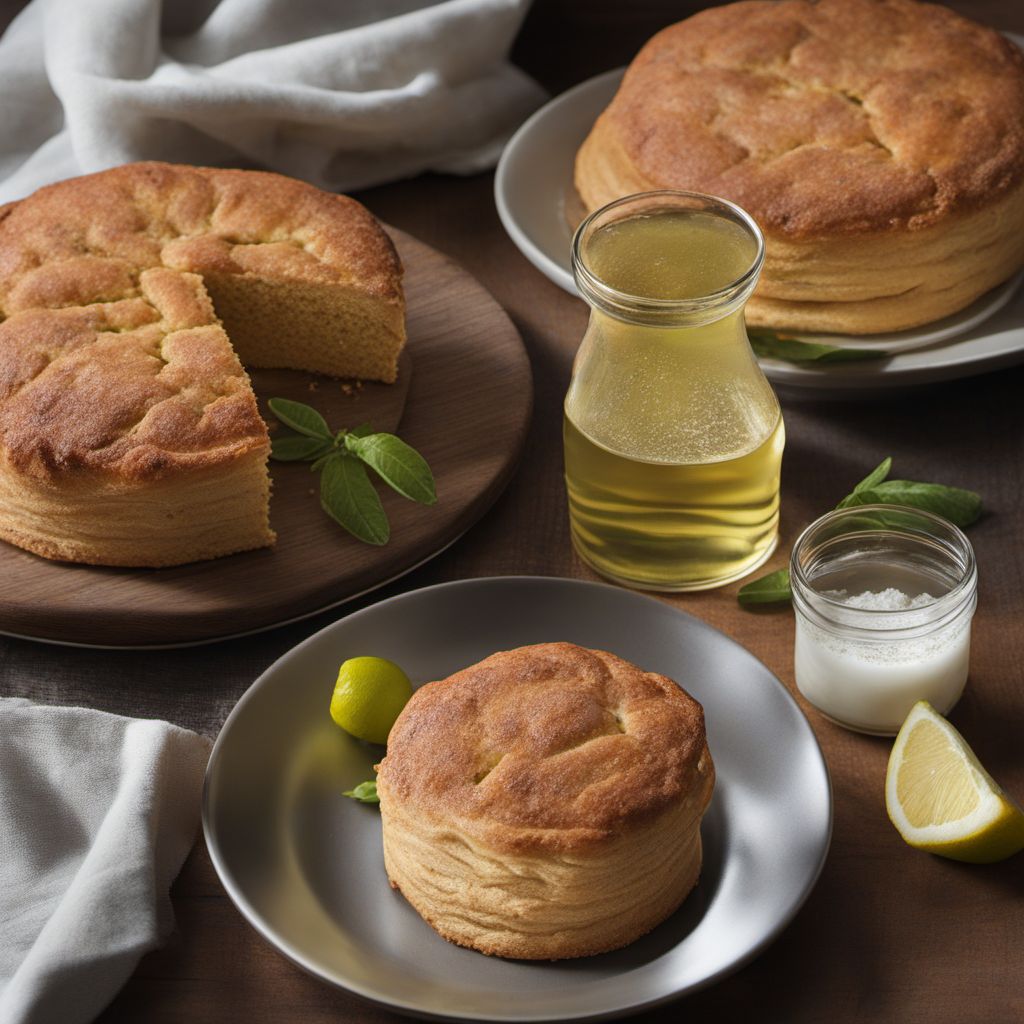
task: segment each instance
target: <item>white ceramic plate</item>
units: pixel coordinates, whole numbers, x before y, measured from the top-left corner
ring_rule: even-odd
[[[805,335],[799,337],[847,347],[875,348],[894,353],[891,359],[810,367],[768,359],[760,360],[767,376],[776,383],[838,394],[862,393],[963,377],[1024,361],[1024,294],[1018,288],[1024,274],[1019,274],[955,315],[912,331],[864,337]],[[571,232],[565,212],[565,197],[571,194],[574,157],[598,115],[612,99],[624,72],[620,68],[586,81],[552,100],[524,123],[505,148],[496,172],[495,197],[501,221],[515,244],[540,271],[565,290],[576,295],[569,260]],[[1021,46],[1024,39],[1011,37]]]
[[[229,716],[211,754],[204,797],[203,826],[214,865],[227,891],[250,923],[287,957],[320,979],[399,1012],[444,1019],[514,1021],[587,1020],[631,1013],[707,985],[752,958],[784,928],[808,895],[824,862],[832,831],[829,776],[812,729],[788,692],[760,662],[723,633],[657,600],[608,585],[523,576],[464,581],[402,594],[343,618],[287,653],[256,681]],[[383,750],[353,740],[332,724],[327,711],[339,663],[352,656],[374,653],[402,664],[417,685],[448,675],[498,650],[556,639],[606,649],[679,681],[704,705],[710,749],[716,765],[716,790],[702,826],[704,861],[700,882],[675,915],[631,946],[611,954],[554,963],[528,963],[487,957],[449,944],[435,934],[388,884],[382,861],[379,812],[342,796],[342,791],[369,777]]]

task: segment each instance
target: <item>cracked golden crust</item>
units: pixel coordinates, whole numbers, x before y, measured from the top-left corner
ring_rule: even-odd
[[[269,439],[247,377],[217,319],[199,277],[155,267],[140,274],[140,296],[120,301],[54,310],[36,309],[18,313],[0,324],[0,439],[3,449],[3,465],[29,477],[73,486],[76,475],[97,473],[129,484],[232,462],[248,453],[269,451]]]
[[[350,198],[321,191],[305,183],[276,174],[145,162],[129,164],[44,187],[0,214],[0,311],[5,317],[28,308],[82,305],[137,296],[138,276],[143,269],[160,266],[192,273],[252,274],[301,283],[338,283],[401,304],[400,263],[391,241],[368,211]]]
[[[564,643],[549,643],[498,653],[467,669],[418,689],[394,725],[377,779],[382,803],[456,827],[492,848],[518,851],[570,851],[593,846],[644,824],[699,792],[698,820],[710,796],[713,775],[701,706],[672,680],[643,670],[613,655]]]
[[[576,159],[576,185],[590,210],[622,194],[654,188],[685,188],[726,196],[747,209],[768,234],[793,240],[921,229],[999,201],[1024,181],[1024,58],[1018,49],[997,33],[941,7],[904,0],[749,0],[703,11],[655,35],[634,59],[614,100],[599,119]]]

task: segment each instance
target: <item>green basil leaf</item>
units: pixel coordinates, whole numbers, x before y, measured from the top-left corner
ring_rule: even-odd
[[[343,795],[354,799],[362,803],[379,804],[379,798],[377,790],[377,784],[375,780],[369,780],[361,783],[355,786],[352,790],[344,791]]]
[[[271,444],[271,458],[278,461],[302,461],[315,459],[330,450],[328,445],[322,439],[300,435],[290,435],[273,438]]]
[[[982,509],[982,498],[975,492],[939,484],[902,480],[887,480],[873,487],[857,491],[846,500],[849,504],[843,507],[870,504],[883,504],[902,505],[920,509],[940,515],[960,527],[969,526],[980,517]]]
[[[802,341],[782,336],[773,331],[759,328],[749,328],[748,334],[752,348],[757,356],[764,358],[772,358],[794,363],[813,363],[824,364],[889,358],[889,353],[873,349],[847,348]]]
[[[884,481],[891,470],[892,458],[888,457],[866,477],[857,484],[851,493],[836,505],[837,510],[861,503],[854,499],[858,492],[872,488]]]
[[[376,545],[384,545],[389,539],[389,526],[380,498],[369,479],[364,466],[355,458],[339,452],[328,457],[324,463],[321,476],[321,504],[325,512],[356,537],[364,542]]]
[[[390,487],[406,498],[428,505],[433,504],[437,501],[434,479],[428,464],[417,451],[394,435],[385,433],[376,433],[362,437],[350,432],[345,439],[346,449],[371,467]]]
[[[373,433],[372,428],[369,423],[364,423],[347,432],[348,434],[358,438],[365,437]]]
[[[333,435],[321,414],[308,405],[282,398],[271,398],[268,403],[270,410],[277,419],[300,434],[328,441],[333,440]]]
[[[854,487],[854,492],[866,489],[869,489],[886,480],[891,470],[892,460],[891,456],[885,458],[872,472]]]
[[[771,573],[741,587],[738,593],[738,601],[744,605],[751,605],[787,602],[791,600],[790,577],[790,571],[784,568]]]

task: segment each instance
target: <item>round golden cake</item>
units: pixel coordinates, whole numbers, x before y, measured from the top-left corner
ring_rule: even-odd
[[[337,376],[393,381],[405,335],[401,267],[391,241],[373,217],[355,201],[276,174],[140,162],[59,183],[0,209],[0,537],[47,558],[116,566],[165,566],[266,546],[275,540],[268,519],[268,435],[243,366],[295,368]]]
[[[766,259],[760,282],[746,309],[751,324],[799,330],[870,334],[911,328],[952,314],[1015,273],[1024,263],[1024,56],[1004,37],[941,6],[903,0],[748,0],[706,10],[657,34],[636,55],[615,97],[577,153],[575,186],[588,211],[626,194],[664,188],[690,189],[728,198],[747,209],[766,236]]]
[[[378,776],[385,867],[391,883],[443,938],[486,954],[521,959],[559,959],[595,954],[625,946],[655,927],[676,909],[696,883],[701,867],[700,822],[711,796],[715,778],[700,705],[670,679],[643,670],[613,655],[564,643],[549,643],[498,653],[469,668],[417,690],[394,725]]]

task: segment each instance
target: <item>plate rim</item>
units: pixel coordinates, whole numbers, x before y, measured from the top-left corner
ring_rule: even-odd
[[[572,275],[538,246],[519,224],[508,201],[510,175],[509,166],[512,156],[524,138],[529,137],[539,124],[547,120],[563,106],[568,105],[581,94],[589,92],[605,82],[621,79],[626,70],[625,66],[619,66],[586,79],[552,98],[527,118],[511,136],[503,148],[496,167],[494,182],[494,197],[499,218],[505,231],[534,267],[569,294],[579,298]]]
[[[598,1021],[615,1019],[656,1008],[708,987],[754,960],[785,931],[815,889],[830,852],[834,827],[834,790],[831,774],[821,744],[808,718],[789,689],[762,661],[734,638],[692,614],[651,595],[602,582],[544,575],[502,575],[451,580],[396,594],[338,618],[281,654],[249,685],[229,712],[214,741],[204,775],[201,802],[201,831],[218,880],[242,917],[277,953],[320,982],[377,1007],[404,1015],[427,1020],[463,1022],[486,1020],[512,1024],[537,1024],[541,1021]],[[486,1017],[461,1013],[451,1014],[432,1012],[406,1002],[382,999],[379,995],[329,977],[277,938],[273,928],[266,924],[233,877],[232,871],[218,845],[216,827],[212,824],[211,785],[230,727],[260,687],[266,686],[283,661],[298,651],[321,642],[324,635],[380,609],[429,594],[456,589],[511,586],[540,585],[615,592],[627,599],[681,616],[692,627],[722,638],[760,666],[802,723],[824,785],[825,819],[816,863],[804,881],[798,894],[765,934],[743,954],[697,982],[644,1001],[620,1006],[600,1013],[584,1012],[545,1017],[512,1013]]]
[[[766,376],[775,384],[822,398],[837,396],[860,397],[969,377],[1024,362],[1024,337],[1015,345],[984,353],[951,355],[934,365],[891,366],[902,356],[955,345],[957,340],[978,329],[1012,302],[1020,287],[1020,283],[1003,302],[997,304],[981,321],[957,336],[895,353],[878,372],[843,373],[844,365],[814,369],[777,360],[758,360]],[[571,104],[583,93],[602,88],[606,82],[621,79],[628,67],[621,66],[590,77],[554,97],[531,115],[508,140],[499,158],[494,184],[495,203],[503,228],[520,251],[537,270],[570,295],[578,297],[571,273],[539,246],[520,224],[513,210],[516,204],[509,201],[512,179],[509,167],[517,151],[536,129],[537,125],[559,115],[561,108]],[[1024,34],[1003,32],[1004,36],[1024,51]],[[1016,276],[1019,282],[1024,270],[1020,267]],[[848,364],[863,371],[864,364]],[[1012,277],[995,288],[1005,287]],[[1018,329],[1024,334],[1023,319]]]

